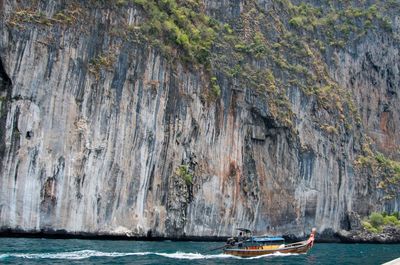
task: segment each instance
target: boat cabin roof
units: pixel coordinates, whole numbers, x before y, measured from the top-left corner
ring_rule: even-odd
[[[271,242],[284,241],[284,238],[280,237],[271,237],[263,236],[260,236],[256,237],[252,237],[252,241],[257,242]]]
[[[250,233],[250,234],[253,232],[249,229],[245,228],[237,228],[236,230],[246,233]]]

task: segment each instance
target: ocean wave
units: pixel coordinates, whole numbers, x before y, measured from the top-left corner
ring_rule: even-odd
[[[140,252],[132,253],[110,252],[104,252],[92,250],[81,250],[79,251],[66,252],[52,253],[13,253],[1,254],[0,257],[4,255],[4,258],[12,257],[16,258],[33,259],[61,259],[74,260],[87,259],[93,257],[111,257],[134,256],[142,256],[151,254],[151,252]]]
[[[231,255],[221,254],[210,255],[206,255],[198,253],[190,253],[180,252],[176,252],[174,253],[152,253],[155,255],[161,256],[173,259],[184,259],[188,260],[207,259],[213,259],[224,258],[228,258],[232,257]]]
[[[56,259],[73,260],[77,260],[86,259],[94,257],[111,257],[138,256],[154,255],[172,259],[194,260],[209,259],[225,259],[229,258],[240,259],[257,259],[274,256],[283,256],[298,255],[296,254],[289,254],[277,253],[264,255],[255,257],[245,258],[224,254],[209,254],[191,253],[181,252],[169,253],[147,252],[104,252],[93,250],[82,250],[78,251],[67,252],[51,253],[10,253],[0,254],[0,259],[14,258],[31,259]]]

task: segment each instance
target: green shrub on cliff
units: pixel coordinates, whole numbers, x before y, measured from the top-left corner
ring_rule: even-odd
[[[390,215],[389,216],[385,216],[383,221],[384,223],[384,225],[396,225],[396,226],[400,225],[400,222],[396,216]]]
[[[302,16],[297,16],[295,17],[294,17],[289,20],[289,24],[295,27],[302,27],[304,25],[306,18]]]
[[[372,226],[372,224],[371,224],[367,221],[363,221],[362,224],[365,230],[366,229],[368,231],[372,233],[377,233],[381,231],[380,229],[379,231],[379,229]]]
[[[176,174],[180,177],[185,181],[186,185],[192,185],[193,183],[193,176],[189,171],[189,166],[187,165],[182,165],[180,166],[179,166],[176,172]]]
[[[366,170],[375,175],[379,177],[377,188],[383,190],[386,194],[385,199],[391,199],[396,196],[397,196],[400,185],[400,162],[395,160],[390,159],[383,154],[378,152],[374,152],[368,147],[363,147],[364,155],[360,156],[355,160],[355,164],[359,170]]]
[[[400,221],[398,218],[398,213],[394,213],[390,215],[385,214],[387,213],[380,214],[382,213],[373,212],[369,217],[362,222],[363,228],[372,233],[375,233],[382,232],[384,227],[387,226],[395,226],[399,228],[400,228]]]
[[[107,52],[109,53],[100,54],[96,57],[91,60],[88,67],[89,73],[93,74],[95,77],[97,81],[100,77],[101,70],[112,71],[116,59],[115,58],[115,54],[111,52]]]
[[[383,218],[382,214],[374,212],[375,213],[373,213],[369,216],[369,220],[372,226],[376,228],[381,227],[379,226],[383,225],[384,221],[384,216]]]
[[[142,7],[147,16],[147,20],[141,26],[144,36],[148,36],[150,41],[163,40],[163,45],[180,47],[184,54],[183,58],[189,62],[206,63],[216,36],[216,31],[220,27],[218,23],[200,10],[201,4],[198,0],[187,1],[175,0],[164,0],[160,1],[152,0],[147,1],[139,0],[133,0],[133,3]]]
[[[220,87],[217,82],[217,78],[216,77],[212,77],[211,79],[211,83],[213,96],[217,98],[218,96],[219,98],[221,94],[221,90]]]

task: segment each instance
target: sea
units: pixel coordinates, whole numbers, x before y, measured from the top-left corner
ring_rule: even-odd
[[[357,244],[315,243],[314,247],[306,254],[275,254],[252,258],[241,258],[223,254],[221,250],[212,250],[222,246],[224,242],[187,242],[165,241],[134,241],[92,240],[66,239],[14,238],[0,238],[0,264],[130,264],[188,264],[192,265],[223,264],[233,265],[238,264],[254,265],[259,264],[291,264],[295,265],[302,264],[346,265],[353,264],[372,265],[381,264],[400,257],[400,244]]]

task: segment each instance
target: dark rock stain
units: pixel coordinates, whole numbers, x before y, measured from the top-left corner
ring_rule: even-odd
[[[11,106],[10,104],[12,91],[12,84],[11,80],[5,70],[3,64],[3,62],[0,57],[0,99],[1,107],[0,111],[1,115],[0,120],[0,158],[4,158],[6,150],[5,135],[6,137],[6,126],[8,114],[10,110]],[[0,163],[0,174],[4,173],[3,172],[3,163]]]
[[[127,76],[127,72],[130,65],[129,64],[128,49],[131,47],[126,45],[121,49],[120,55],[119,53],[118,61],[116,66],[116,70],[114,72],[114,76],[112,81],[111,88],[116,90],[116,98],[117,108],[119,108],[122,95],[123,89]]]

